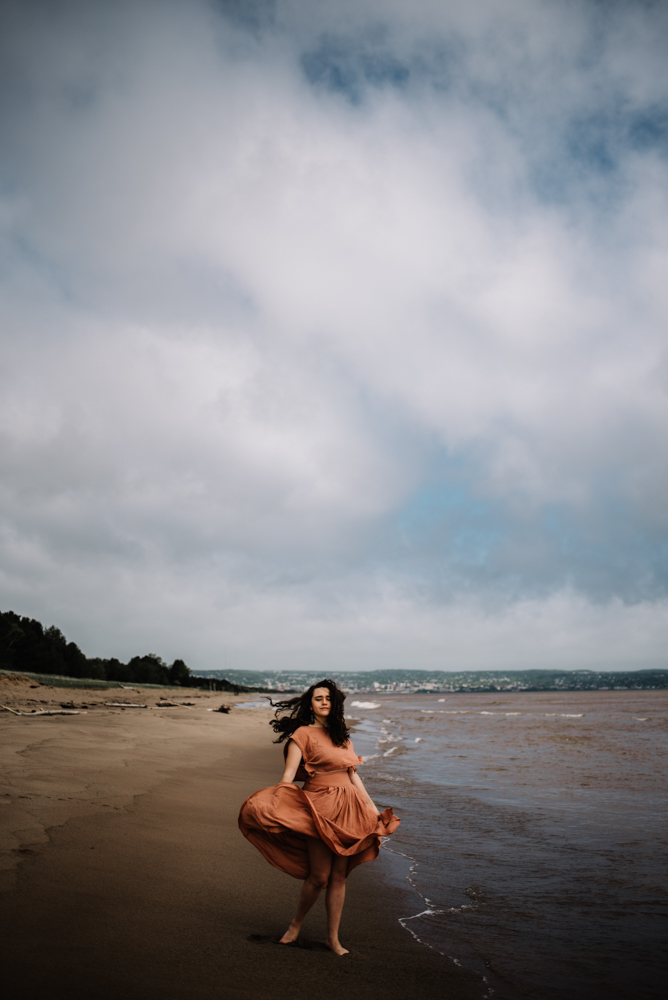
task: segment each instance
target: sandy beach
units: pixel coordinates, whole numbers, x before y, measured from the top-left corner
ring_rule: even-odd
[[[484,994],[481,985],[448,960],[420,944],[398,925],[396,917],[415,908],[409,893],[383,877],[387,856],[352,873],[341,938],[354,953],[341,959],[324,949],[325,917],[322,899],[307,920],[300,947],[284,947],[274,943],[289,921],[300,883],[268,865],[236,829],[239,805],[253,790],[273,784],[280,777],[281,750],[271,744],[267,712],[233,708],[229,714],[206,710],[248,699],[196,691],[60,689],[3,678],[0,682],[0,703],[19,711],[51,710],[72,702],[80,714],[29,717],[0,712],[3,771],[0,890],[2,894],[3,982],[15,998],[86,997],[132,1000],[159,998],[258,998],[262,1000],[381,996],[476,1000]],[[144,708],[109,707],[120,700],[149,706]],[[192,703],[159,708],[162,699]]]

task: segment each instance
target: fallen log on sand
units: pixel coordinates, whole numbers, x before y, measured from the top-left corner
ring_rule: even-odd
[[[79,710],[62,709],[44,710],[32,710],[28,712],[17,710],[5,705],[0,705],[1,709],[8,711],[16,715],[24,717],[30,717],[48,715],[52,716],[57,715],[70,715],[81,714]]]

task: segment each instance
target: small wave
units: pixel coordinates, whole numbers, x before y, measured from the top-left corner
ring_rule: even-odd
[[[269,709],[273,706],[271,704],[268,700],[266,701],[258,701],[239,703],[235,706],[236,708],[249,709],[258,709],[262,708]]]
[[[388,750],[383,753],[383,756],[386,757],[388,756],[398,749],[397,745]]]
[[[636,721],[648,721],[650,720],[646,717],[631,717]]]
[[[424,944],[411,928],[407,926],[409,921],[427,917],[444,915],[450,912],[456,912],[452,909],[433,909],[429,908],[408,917],[399,918],[399,922],[402,927],[410,932],[414,938]],[[443,952],[439,952],[440,954],[444,954]]]
[[[575,714],[565,713],[561,713],[561,717],[572,718],[579,718],[584,717],[584,713]]]
[[[375,709],[380,707],[380,703],[368,702],[356,701],[351,702],[351,707],[361,709]]]
[[[418,737],[419,738],[415,738],[414,742],[416,743],[423,742],[423,739]],[[639,721],[643,721],[645,720],[641,720]]]
[[[436,947],[426,939],[419,936],[410,925],[411,921],[423,918],[444,916],[451,913],[477,909],[477,902],[474,897],[473,902],[459,907],[439,908],[426,896],[417,887],[415,876],[419,864],[415,858],[396,849],[387,846],[388,837],[382,840],[382,848],[389,853],[403,858],[409,862],[409,869],[406,879],[411,887],[424,904],[426,908],[408,917],[400,917],[398,921],[401,927],[410,933],[415,940],[448,959],[462,969],[463,965],[460,959]],[[485,971],[473,969],[474,974],[478,975],[484,987],[484,999],[488,1000],[493,994]]]
[[[363,763],[367,763],[369,761],[377,758],[381,756],[382,755],[378,753],[374,754],[363,756],[362,761]]]
[[[445,698],[440,698],[439,697],[438,702],[442,703],[447,701],[447,699]]]

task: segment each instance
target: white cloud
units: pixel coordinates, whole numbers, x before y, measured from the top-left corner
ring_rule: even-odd
[[[438,665],[444,645],[483,667],[503,649],[525,665],[557,665],[544,641],[549,630],[562,662],[654,665],[665,636],[666,204],[665,68],[658,58],[667,23],[661,8],[618,6],[603,24],[595,7],[525,2],[471,5],[405,4],[255,5],[245,24],[225,18],[236,6],[174,2],[169,4],[57,5],[49,18],[40,5],[6,5],[9,80],[1,113],[9,146],[1,170],[3,365],[0,411],[2,562],[0,605],[55,621],[90,652],[128,654],[143,646],[213,667],[222,640],[236,647],[240,666],[263,666],[267,649],[285,666],[325,648],[351,664]],[[434,496],[425,522],[421,497]]]

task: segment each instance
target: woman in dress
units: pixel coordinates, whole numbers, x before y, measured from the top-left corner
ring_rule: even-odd
[[[380,813],[367,792],[357,772],[357,766],[363,759],[355,755],[343,714],[344,694],[331,679],[311,686],[302,696],[276,704],[276,712],[271,724],[278,736],[277,743],[284,743],[285,768],[280,783],[251,795],[240,808],[239,825],[242,832],[272,865],[303,881],[295,915],[279,943],[289,944],[297,940],[304,918],[322,891],[326,889],[327,936],[326,945],[337,955],[347,954],[338,937],[347,876],[354,867],[377,857],[382,837],[394,832],[400,822],[389,807]],[[305,780],[303,790],[294,784],[294,780]]]

